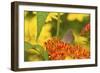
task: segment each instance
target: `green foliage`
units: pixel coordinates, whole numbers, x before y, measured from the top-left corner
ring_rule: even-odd
[[[57,32],[56,36],[59,37],[60,27],[60,13],[58,13],[58,17],[57,24]]]
[[[50,22],[52,25],[51,32],[52,36],[56,36],[57,31],[58,33],[60,35],[57,37],[62,38],[63,37],[67,30],[67,23],[66,18],[67,14],[64,13],[62,16],[61,14],[59,19],[61,20],[58,20],[52,19],[52,22]],[[57,26],[59,26],[59,31],[58,31],[57,30]],[[60,21],[60,27],[59,24],[56,24]]]
[[[24,43],[24,47],[25,49],[29,49],[33,47],[33,45],[28,42],[25,41]]]
[[[61,21],[60,28],[59,37],[62,38],[64,38],[62,37],[66,34],[68,27],[68,23],[66,19],[66,18],[68,14],[64,13],[61,17]]]
[[[28,61],[29,54],[28,51],[27,53],[28,49],[32,48],[32,45],[30,43],[26,42],[24,42],[24,60],[27,61]]]
[[[39,37],[43,26],[47,17],[48,13],[49,12],[37,12],[37,35],[36,39],[38,39],[38,37]]]
[[[26,61],[28,61],[30,59],[27,57],[32,56],[30,57],[36,57],[37,55],[37,58],[32,59],[35,60],[40,60],[38,59],[48,60],[49,56],[48,58],[48,52],[40,45],[31,45],[31,44],[27,42],[23,43],[26,45],[24,45],[25,49],[24,52],[25,50],[24,59]],[[34,55],[35,55],[36,56],[34,56]]]
[[[36,50],[40,53],[44,60],[48,60],[49,59],[48,52],[40,45],[35,45],[33,46],[35,50]]]
[[[57,28],[57,21],[54,19],[51,20],[54,22],[50,22],[52,26],[51,31],[51,33],[53,37],[56,36]]]

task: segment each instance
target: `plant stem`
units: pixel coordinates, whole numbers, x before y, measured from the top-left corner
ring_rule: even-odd
[[[59,36],[60,28],[60,13],[58,13],[58,17],[57,24],[57,32],[56,36],[58,37]]]

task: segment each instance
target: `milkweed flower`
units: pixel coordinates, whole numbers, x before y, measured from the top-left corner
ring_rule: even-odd
[[[47,49],[48,53],[50,57],[49,56],[50,60],[59,60],[72,59],[86,59],[90,57],[90,53],[88,49],[83,47],[83,46],[78,45],[74,45],[66,43],[65,43],[59,39],[57,38],[53,38],[49,39],[46,43],[45,41],[45,45]]]

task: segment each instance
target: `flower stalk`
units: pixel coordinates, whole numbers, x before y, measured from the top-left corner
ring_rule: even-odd
[[[60,13],[58,13],[58,17],[57,24],[57,31],[56,36],[58,37],[59,36],[60,28]]]

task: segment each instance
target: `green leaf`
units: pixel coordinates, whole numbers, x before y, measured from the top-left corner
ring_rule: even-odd
[[[39,61],[43,60],[41,56],[39,55],[29,55],[28,60],[28,61],[32,61],[30,62],[35,61]]]
[[[35,54],[39,54],[37,55],[41,54],[36,50],[31,48],[30,49],[26,49],[25,51],[30,54],[34,55]]]
[[[47,19],[48,12],[37,12],[37,34],[36,41],[40,35],[42,28],[45,23],[46,17]]]
[[[28,42],[25,41],[24,43],[24,47],[25,49],[29,49],[33,47],[33,45]]]
[[[40,51],[40,53],[44,60],[48,60],[49,59],[48,52],[40,45],[34,45],[34,49],[36,49],[39,53]]]
[[[28,50],[29,49],[33,47],[31,44],[25,41],[24,44],[24,61],[28,61],[29,53],[27,52]]]
[[[37,50],[33,49],[33,45],[27,42],[25,42],[25,51],[30,54],[40,54]]]
[[[29,60],[29,56],[32,55],[40,55],[40,53],[36,50],[31,48],[33,48],[33,45],[28,42],[24,42],[24,60],[27,61]]]

